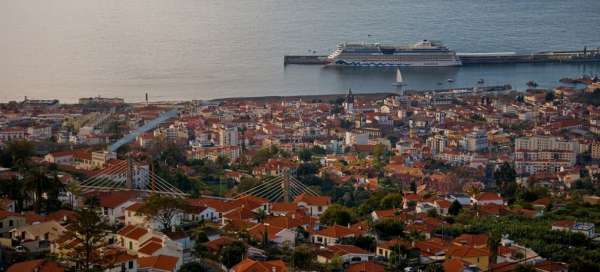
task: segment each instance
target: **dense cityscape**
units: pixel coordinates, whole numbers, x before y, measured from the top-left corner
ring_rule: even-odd
[[[600,244],[594,226],[600,222],[600,82],[591,76],[574,79],[562,79],[555,89],[538,89],[532,81],[527,91],[482,87],[421,92],[353,93],[351,89],[344,95],[237,98],[198,101],[166,102],[149,101],[129,103],[120,98],[84,97],[74,104],[27,98],[0,104],[0,220],[1,268],[7,271],[219,271],[244,272],[329,271],[366,272],[401,271],[600,271]]]

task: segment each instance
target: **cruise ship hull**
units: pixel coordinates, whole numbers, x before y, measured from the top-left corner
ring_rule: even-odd
[[[442,67],[461,66],[462,64],[460,60],[444,61],[387,61],[358,61],[354,60],[350,61],[344,60],[331,60],[327,65],[336,66],[345,66],[368,67]]]

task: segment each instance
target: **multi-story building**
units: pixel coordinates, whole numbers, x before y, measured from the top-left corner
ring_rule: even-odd
[[[551,173],[560,171],[563,168],[568,168],[573,166],[576,162],[575,142],[570,141],[566,141],[557,137],[549,136],[537,136],[533,137],[522,137],[515,140],[515,169],[518,174],[534,174],[542,171]]]
[[[463,148],[468,151],[471,152],[477,152],[482,151],[487,149],[488,145],[487,135],[485,131],[481,130],[476,130],[471,132],[466,135],[465,136],[463,140]]]
[[[238,146],[238,131],[237,127],[233,126],[234,127],[221,126],[218,131],[219,143],[220,146]]]
[[[443,153],[446,148],[448,145],[448,140],[446,136],[439,134],[438,134],[431,137],[427,138],[426,143],[427,145],[430,149],[432,154],[438,154]]]
[[[600,142],[593,142],[591,146],[591,158],[594,159],[600,159]]]

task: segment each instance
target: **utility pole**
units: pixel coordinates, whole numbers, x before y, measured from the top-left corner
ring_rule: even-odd
[[[129,189],[133,189],[133,169],[132,160],[130,156],[128,156],[127,161],[127,173],[126,188]]]
[[[290,201],[290,195],[289,191],[290,191],[289,185],[290,181],[289,182],[290,176],[290,172],[288,171],[290,170],[286,171],[283,181],[283,189],[284,201],[285,203],[289,203]]]

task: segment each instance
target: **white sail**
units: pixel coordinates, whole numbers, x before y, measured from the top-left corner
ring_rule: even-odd
[[[403,83],[403,80],[401,72],[399,68],[397,69],[396,78],[396,83]]]

